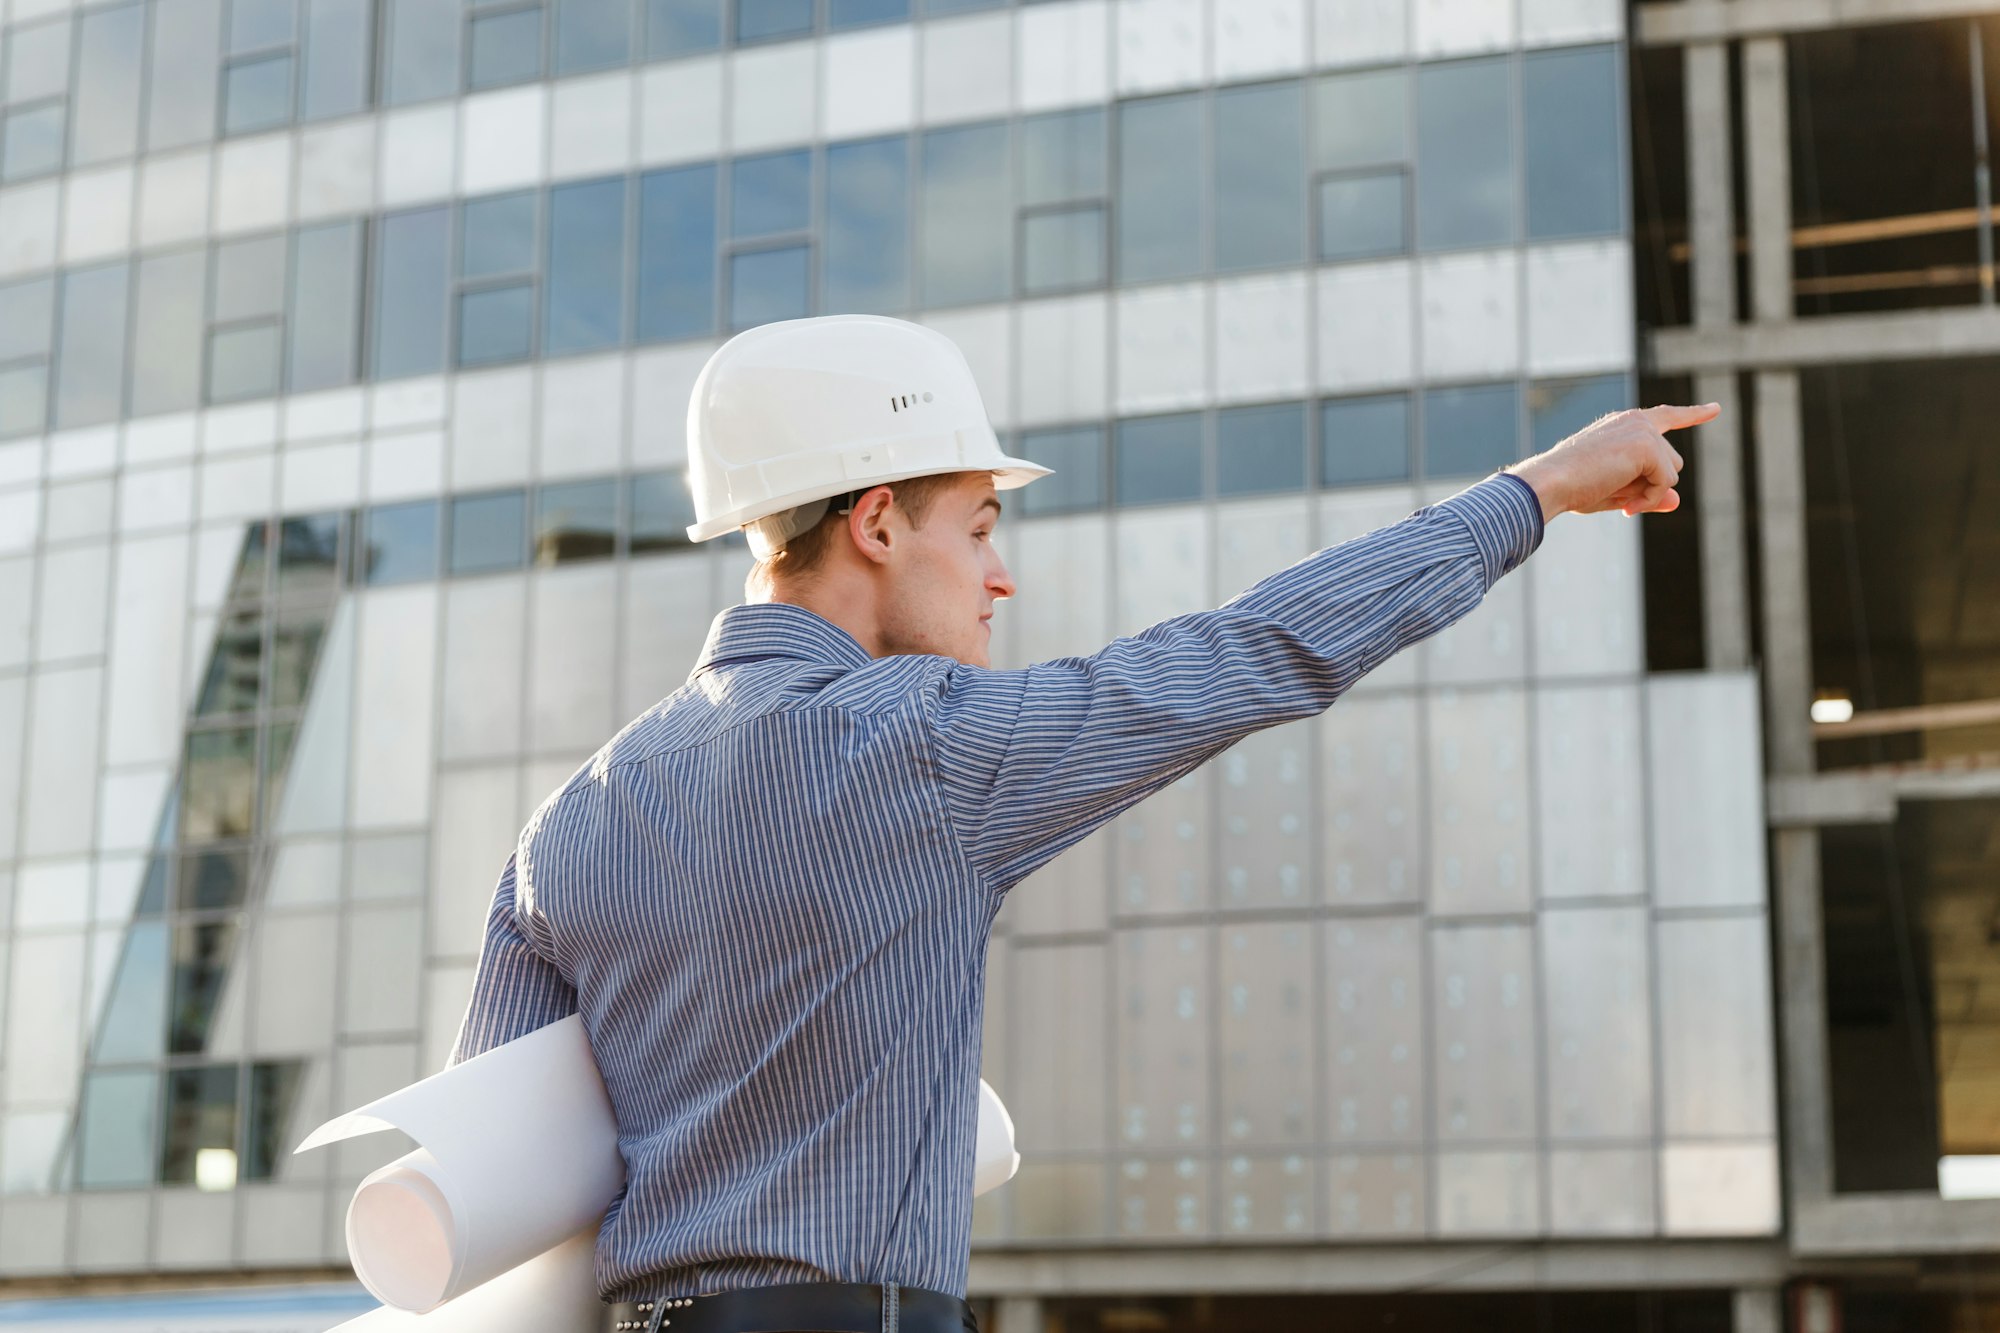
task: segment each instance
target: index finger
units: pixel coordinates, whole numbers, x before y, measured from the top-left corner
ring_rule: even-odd
[[[1669,430],[1685,428],[1703,424],[1716,418],[1720,412],[1720,405],[1716,402],[1698,406],[1678,406],[1662,405],[1643,409],[1644,414],[1654,429],[1663,433]]]

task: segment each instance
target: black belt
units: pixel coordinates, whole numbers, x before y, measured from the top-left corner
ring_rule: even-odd
[[[607,1307],[606,1333],[979,1333],[977,1322],[967,1303],[951,1295],[893,1284],[805,1283],[762,1287],[645,1302],[619,1302]]]

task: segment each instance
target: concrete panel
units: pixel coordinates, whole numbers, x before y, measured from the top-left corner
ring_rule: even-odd
[[[1429,901],[1434,914],[1483,913],[1527,910],[1533,898],[1530,859],[1530,796],[1525,695],[1521,690],[1441,691],[1429,699],[1430,852]]]
[[[916,29],[905,24],[831,36],[823,43],[824,77],[821,133],[830,140],[901,131],[911,126],[916,120],[915,60],[916,56]]]
[[[531,444],[534,422],[534,369],[529,366],[513,366],[461,375],[453,380],[449,459],[451,487],[460,491],[526,484],[531,474]]]
[[[1302,397],[1310,392],[1307,275],[1298,273],[1247,276],[1219,281],[1214,288],[1216,333],[1216,397],[1221,403]]]
[[[633,104],[637,83],[631,71],[619,70],[585,78],[566,79],[552,85],[550,173],[553,177],[573,179],[623,172],[631,168],[635,157]]]
[[[600,475],[616,470],[622,457],[626,425],[626,358],[620,354],[549,362],[542,369],[538,460],[542,479]]]
[[[618,605],[617,566],[601,562],[549,570],[531,577],[531,611],[528,737],[530,752],[592,751],[608,740],[621,720],[615,716],[612,697]]]
[[[1760,1138],[1775,1134],[1774,1040],[1771,1014],[1768,927],[1763,915],[1662,921],[1656,926],[1663,1127],[1666,1138]]]
[[[1545,910],[1539,920],[1543,984],[1543,1053],[1547,1064],[1548,1134],[1553,1141],[1648,1140],[1654,1134],[1651,987],[1647,912],[1641,907]]]
[[[1012,914],[1011,928],[1019,935],[1073,934],[1103,930],[1107,924],[1112,890],[1111,854],[1113,833],[1106,828],[1075,845],[1009,892],[1008,906]]]
[[[1325,1031],[1322,1040],[1325,1080],[1323,1139],[1331,1144],[1421,1146],[1425,1135],[1424,980],[1420,925],[1416,918],[1360,918],[1323,923]]]
[[[1074,0],[1070,3],[1022,8],[1017,13],[1015,100],[1022,113],[1105,101],[1109,96],[1111,6],[1104,0]]]
[[[1649,677],[1646,686],[1646,738],[1652,827],[1653,893],[1662,907],[1762,906],[1767,899],[1757,678],[1749,674],[1700,674]]]
[[[1318,273],[1318,317],[1316,362],[1319,388],[1327,392],[1350,392],[1407,385],[1415,375],[1416,286],[1414,266],[1405,259],[1322,268]]]
[[[1767,1141],[1739,1144],[1688,1143],[1667,1145],[1662,1151],[1663,1211],[1666,1234],[1676,1237],[1774,1235],[1781,1226],[1776,1144]]]
[[[1519,305],[1521,252],[1510,248],[1431,256],[1418,261],[1420,291],[1423,371],[1427,380],[1471,380],[1505,378],[1519,373],[1522,363]]]
[[[709,627],[708,552],[694,551],[632,561],[626,570],[621,628],[623,638],[622,699],[615,713],[620,717],[634,717],[682,685],[698,659]]]
[[[1033,1033],[1032,1060],[1026,1051],[1011,1061],[1015,1073],[1004,1095],[1016,1122],[1018,1146],[1031,1160],[1037,1152],[1100,1152],[1107,1143],[1106,1097],[1110,1078],[1108,986],[1110,982],[1107,946],[1101,943],[1014,947],[1012,1029],[1024,1039]],[[1017,1202],[1017,1221],[1025,1224],[1024,1205]]]
[[[1520,681],[1528,674],[1528,585],[1522,578],[1502,578],[1469,614],[1415,648],[1426,683],[1441,685],[1470,685]]]
[[[1016,79],[1014,52],[1016,16],[1009,11],[928,22],[919,29],[922,42],[920,116],[925,125],[1005,117],[1009,109]]]
[[[1315,1161],[1301,1153],[1282,1156],[1237,1156],[1222,1161],[1217,1177],[1220,1234],[1230,1238],[1302,1238],[1312,1233],[1316,1196],[1320,1193]]]
[[[1532,1143],[1539,1133],[1540,1105],[1535,1007],[1536,967],[1532,929],[1524,925],[1442,926],[1431,930],[1435,1133],[1441,1142]]]
[[[1570,898],[1639,897],[1646,892],[1645,808],[1641,746],[1643,728],[1640,687],[1633,685],[1577,685],[1538,690],[1534,696],[1535,748],[1535,800],[1539,863],[1537,890],[1542,901]]]
[[[373,117],[361,117],[310,127],[300,131],[294,212],[302,222],[369,213],[374,205],[378,123]]]
[[[1298,72],[1305,63],[1307,53],[1306,24],[1307,0],[1224,0],[1213,7],[1213,78],[1220,83]]]
[[[1119,416],[1206,406],[1213,392],[1210,382],[1208,284],[1191,283],[1143,288],[1119,293],[1116,298],[1117,350],[1115,401]]]
[[[475,194],[530,186],[546,178],[545,156],[549,95],[548,85],[534,84],[473,95],[459,104],[461,112],[461,145],[458,187],[461,194]]]
[[[1209,515],[1198,508],[1177,507],[1149,511],[1127,511],[1117,515],[1114,533],[1117,573],[1114,607],[1116,633],[1134,634],[1172,616],[1213,607],[1209,589]]]
[[[1108,408],[1106,331],[1107,308],[1104,294],[1024,302],[1017,309],[1016,329],[1019,394],[1017,426],[1029,426],[1091,420],[1106,415]]]
[[[1647,1148],[1558,1148],[1549,1153],[1549,1230],[1557,1236],[1648,1236],[1656,1231],[1655,1179],[1657,1172],[1655,1153]]]
[[[216,183],[214,207],[214,230],[220,235],[238,234],[284,226],[292,190],[293,141],[288,131],[270,135],[226,141],[216,149]]]
[[[1641,536],[1638,522],[1613,514],[1566,517],[1548,526],[1543,543],[1518,576],[1502,583],[1525,583],[1531,588],[1534,674],[1542,679],[1638,674],[1644,666]]]
[[[1432,59],[1481,52],[1504,50],[1514,43],[1517,22],[1515,0],[1416,0],[1414,20],[1416,56],[1420,59]]]
[[[1632,302],[1632,258],[1629,240],[1618,238],[1533,247],[1526,251],[1527,367],[1536,376],[1575,375],[1627,369],[1632,364],[1634,317]]]
[[[1117,94],[1122,97],[1200,85],[1207,77],[1207,0],[1124,0],[1115,7]]]
[[[1364,66],[1406,60],[1410,49],[1409,0],[1314,0],[1314,61],[1321,67]]]
[[[1310,899],[1311,852],[1310,823],[1315,806],[1309,776],[1310,756],[1316,737],[1307,724],[1298,723],[1253,734],[1225,753],[1211,766],[1218,771],[1220,876],[1218,904],[1224,911],[1304,906]]]
[[[773,46],[738,50],[728,56],[731,67],[728,83],[731,92],[730,147],[739,153],[807,142],[813,137],[818,106],[817,43],[789,42]]]
[[[1331,1235],[1360,1239],[1408,1238],[1423,1234],[1427,1224],[1427,1158],[1408,1153],[1365,1153],[1332,1156],[1324,1163],[1327,1202],[1326,1229]]]
[[[446,761],[516,755],[522,749],[527,603],[526,578],[518,574],[454,582],[446,586],[441,707],[440,757]]]
[[[1308,1147],[1314,1142],[1314,1052],[1316,1047],[1314,985],[1316,932],[1308,922],[1286,922],[1225,926],[1220,930],[1219,1107],[1221,1141],[1229,1146]]]
[[[115,765],[176,760],[181,742],[182,681],[171,665],[184,657],[190,543],[183,534],[121,543],[117,563],[109,659],[105,763]]]
[[[925,316],[922,322],[949,337],[964,354],[971,369],[990,422],[1002,430],[1013,422],[1012,391],[1013,332],[1010,307],[998,306],[975,309],[965,309]]]
[[[1212,1212],[1213,1162],[1201,1156],[1130,1158],[1121,1161],[1114,1178],[1116,1197],[1114,1203],[1118,1235],[1129,1238],[1194,1239],[1213,1234]]]
[[[1425,853],[1425,821],[1421,782],[1424,750],[1419,734],[1419,706],[1416,696],[1400,694],[1356,695],[1339,702],[1321,723],[1320,818],[1323,864],[1321,875],[1323,900],[1335,906],[1419,902]]]
[[[648,66],[639,75],[640,118],[638,152],[641,165],[647,166],[704,160],[722,155],[723,148],[722,56],[704,56]]]
[[[1119,1144],[1127,1148],[1204,1153],[1212,1137],[1210,1109],[1213,1051],[1209,1020],[1213,986],[1210,953],[1215,939],[1211,928],[1159,928],[1120,930],[1115,941],[1117,1123]]]
[[[435,585],[374,591],[359,597],[352,760],[352,822],[356,828],[405,827],[427,820],[432,784],[438,615]]]
[[[1016,578],[1018,593],[998,610],[995,621],[1012,622],[1017,665],[1093,653],[1112,639],[1109,572],[1109,522],[1100,515],[1044,519],[1010,537],[1003,536],[1003,551]]]
[[[1440,1153],[1433,1164],[1437,1177],[1437,1213],[1433,1230],[1435,1235],[1446,1238],[1519,1236],[1534,1235],[1542,1229],[1541,1184],[1537,1154],[1531,1152],[1483,1151]]]
[[[1110,1190],[1108,1166],[1097,1161],[1026,1161],[1011,1186],[1014,1236],[1023,1240],[1069,1241],[1101,1239],[1112,1233],[1107,1215]]]

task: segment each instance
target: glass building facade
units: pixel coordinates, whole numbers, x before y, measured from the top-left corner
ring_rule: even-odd
[[[740,599],[747,549],[688,546],[683,421],[693,375],[730,332],[773,319],[858,310],[926,321],[964,349],[1007,446],[1054,467],[1001,532],[1022,590],[995,622],[1002,665],[1091,650],[1444,496],[1638,395],[1626,12],[1599,0],[196,0],[0,0],[0,1279],[337,1268],[351,1187],[396,1149],[365,1140],[291,1159],[313,1124],[439,1067],[464,1006],[492,885],[526,814],[619,726],[682,681],[716,611]],[[1637,1257],[1620,1287],[1727,1290],[1773,1263],[1783,1215],[1757,675],[1749,670],[1648,671],[1649,559],[1637,523],[1570,519],[1465,622],[1378,670],[1325,718],[1260,734],[1119,820],[1016,891],[992,946],[984,1065],[1016,1117],[1024,1167],[977,1210],[976,1292],[1007,1303],[1129,1290],[1161,1258],[1391,1248],[1403,1263],[1447,1265],[1494,1243]],[[1110,1276],[1043,1289],[1028,1261],[1103,1251]]]

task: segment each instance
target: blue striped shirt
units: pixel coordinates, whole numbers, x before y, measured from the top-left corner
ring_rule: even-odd
[[[686,684],[627,726],[531,817],[498,884],[455,1062],[580,1010],[616,1116],[628,1182],[600,1231],[596,1276],[606,1299],[641,1299],[802,1280],[886,1281],[962,1295],[966,1290],[985,957],[1004,892],[1086,834],[1253,731],[1322,712],[1378,662],[1458,620],[1539,544],[1543,518],[1531,487],[1504,473],[1386,528],[1311,556],[1215,610],[1176,617],[1089,655],[1000,672],[923,654],[873,658],[848,634],[799,606],[759,603],[723,612]]]

